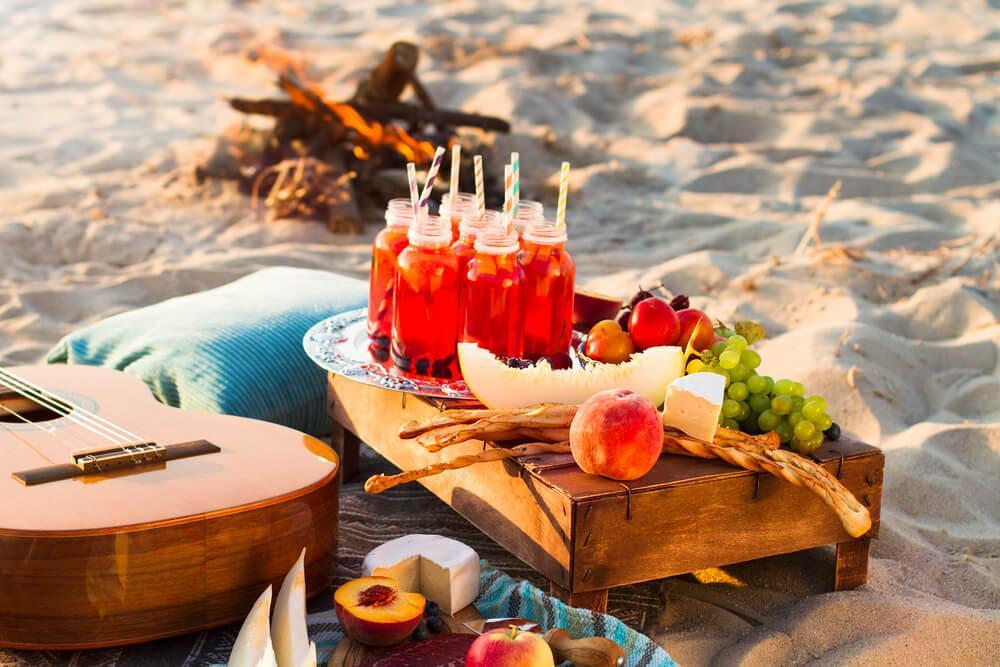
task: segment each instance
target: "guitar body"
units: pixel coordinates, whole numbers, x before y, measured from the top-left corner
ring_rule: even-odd
[[[328,587],[334,571],[337,537],[339,460],[325,443],[285,427],[249,419],[172,409],[154,400],[143,383],[120,372],[87,366],[33,366],[8,369],[17,375],[158,445],[204,440],[220,447],[218,452],[28,486],[11,477],[15,472],[69,462],[71,450],[101,445],[101,438],[69,415],[29,425],[2,410],[0,428],[0,646],[31,649],[79,649],[142,642],[241,621],[268,584],[278,586],[305,546],[307,590],[312,595]],[[21,414],[39,414],[29,402],[7,393],[0,395],[0,403]]]

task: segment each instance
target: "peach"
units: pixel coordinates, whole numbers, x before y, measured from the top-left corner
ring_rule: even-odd
[[[552,652],[542,636],[536,633],[520,631],[515,627],[505,629],[500,628],[487,632],[476,639],[470,647],[465,658],[465,666],[470,667],[554,667],[554,658]]]
[[[386,646],[398,643],[410,636],[421,620],[425,607],[425,598],[421,594],[401,591],[396,580],[389,577],[372,576],[359,578],[349,581],[337,589],[334,596],[336,614],[347,636],[361,643],[374,646]]]
[[[613,389],[597,393],[582,404],[572,420],[570,431],[571,452],[578,466],[585,472],[617,480],[633,480],[641,477],[650,471],[662,452],[663,432],[659,412],[650,400],[627,389]]]

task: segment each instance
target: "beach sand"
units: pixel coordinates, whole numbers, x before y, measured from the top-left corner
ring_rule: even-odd
[[[374,220],[363,236],[333,236],[317,223],[268,222],[229,184],[196,185],[192,172],[224,127],[237,120],[222,95],[269,96],[273,75],[245,55],[263,43],[302,52],[333,99],[344,98],[392,40],[412,39],[424,47],[419,73],[440,105],[510,117],[515,131],[495,139],[498,151],[520,150],[524,196],[554,206],[559,162],[573,162],[569,221],[572,251],[585,286],[621,295],[658,280],[722,320],[757,319],[767,326],[763,371],[802,380],[810,393],[822,393],[843,430],[886,450],[881,538],[874,543],[869,585],[849,593],[827,593],[828,552],[809,552],[696,574],[705,587],[742,606],[740,614],[692,597],[688,587],[664,582],[665,605],[645,626],[681,664],[1000,664],[1000,378],[998,372],[1000,294],[1000,24],[996,2],[616,2],[541,7],[524,0],[428,3],[380,0],[338,3],[218,1],[212,3],[7,0],[0,16],[0,360],[37,363],[63,334],[108,315],[214,286],[269,265],[298,265],[366,277]],[[793,254],[828,191],[838,179],[843,185],[820,227],[821,249]]]

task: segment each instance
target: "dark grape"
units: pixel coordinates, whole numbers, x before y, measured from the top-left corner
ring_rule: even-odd
[[[681,294],[674,297],[670,302],[671,308],[675,310],[675,311],[682,310],[689,308],[690,306],[689,298],[685,295]]]
[[[629,323],[632,311],[631,308],[626,307],[619,310],[618,314],[616,316],[615,320],[622,329],[622,330],[627,332],[629,329]]]
[[[836,441],[841,437],[841,427],[836,423],[834,423],[823,433],[827,440]]]
[[[440,614],[440,607],[436,602],[432,601],[427,601],[424,614],[426,617],[437,616]]]

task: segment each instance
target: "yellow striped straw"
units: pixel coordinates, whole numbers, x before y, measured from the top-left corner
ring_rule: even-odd
[[[478,217],[480,219],[484,218],[486,209],[485,202],[485,194],[483,160],[481,154],[474,156],[474,169],[475,187],[477,207]]]
[[[561,226],[565,225],[566,211],[569,186],[570,162],[563,162],[561,166],[560,180],[557,209],[556,218],[556,226]]]

